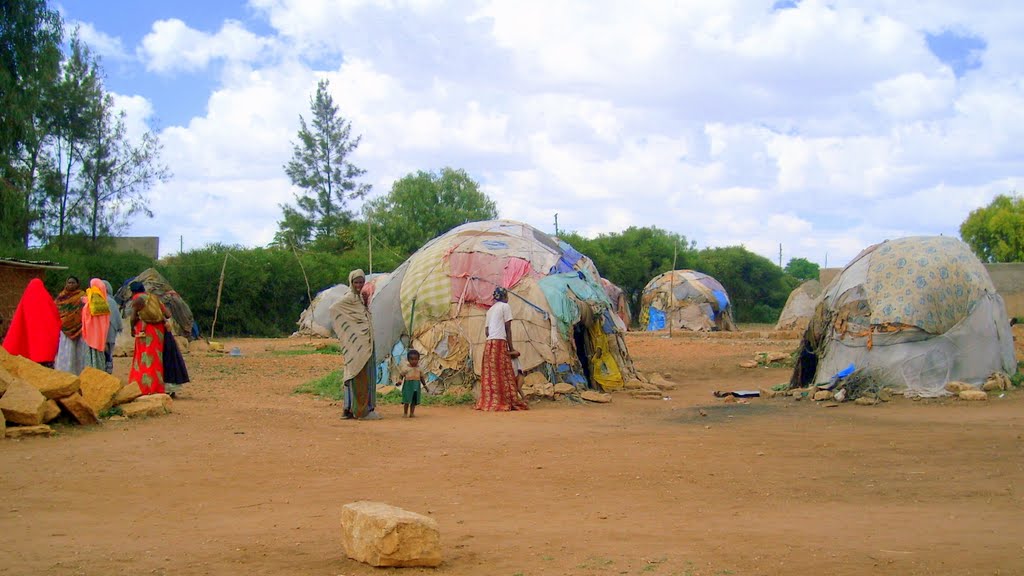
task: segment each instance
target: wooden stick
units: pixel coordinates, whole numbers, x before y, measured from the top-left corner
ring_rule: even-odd
[[[214,317],[211,325],[210,340],[214,339],[214,332],[218,314],[220,305],[225,274],[226,265],[229,253],[225,253],[225,255],[220,274]]]

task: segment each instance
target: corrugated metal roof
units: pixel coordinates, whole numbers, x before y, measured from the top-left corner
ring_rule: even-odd
[[[36,261],[12,258],[0,257],[0,265],[6,265],[14,267],[41,269],[65,270],[68,268],[55,262],[47,261]]]

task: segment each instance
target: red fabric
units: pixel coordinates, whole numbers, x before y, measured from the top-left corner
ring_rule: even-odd
[[[510,257],[505,261],[503,274],[501,283],[502,287],[509,289],[513,287],[524,277],[530,275],[533,271],[532,265],[525,259],[514,257]]]
[[[61,324],[61,320],[54,300],[46,290],[41,280],[37,278],[31,280],[26,288],[11,320],[3,345],[10,354],[22,356],[38,363],[52,363],[57,353]]]
[[[453,252],[449,257],[450,274],[452,282],[452,302],[458,302],[477,303],[488,307],[494,303],[493,296],[494,287],[501,285],[505,268],[504,261],[500,258],[491,254],[480,252]]]
[[[149,323],[139,320],[133,329],[136,334],[133,358],[129,373],[129,384],[133,384],[138,386],[143,395],[165,393],[163,361],[164,339],[166,335],[164,323]],[[136,294],[132,300],[139,298],[140,294]]]
[[[528,405],[518,397],[515,373],[505,340],[487,340],[485,347],[481,370],[480,397],[475,406],[475,410],[496,411],[528,410]]]

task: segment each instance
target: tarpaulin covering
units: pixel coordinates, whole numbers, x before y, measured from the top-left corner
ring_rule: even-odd
[[[994,372],[1014,373],[1016,369],[1011,330],[1002,298],[996,292],[984,267],[962,242],[949,237],[909,237],[869,247],[848,264],[826,290],[804,335],[791,385],[828,381],[834,374],[853,363],[857,373],[877,387],[888,386],[915,396],[942,396],[946,382],[955,380],[978,384]]]
[[[641,298],[641,324],[648,330],[658,330],[667,328],[670,321],[674,328],[698,331],[715,330],[736,330],[732,315],[731,302],[725,288],[715,279],[705,274],[690,270],[678,270],[664,273],[651,280],[643,290]],[[663,318],[653,318],[658,314]],[[659,313],[652,313],[656,308]]]
[[[602,361],[604,366],[591,366],[591,372],[611,381],[616,377],[611,363],[622,373],[635,374],[620,333],[621,322],[607,322],[611,305],[590,259],[526,224],[510,221],[487,221],[462,225],[426,244],[376,287],[371,307],[377,351],[392,349],[394,343],[403,339],[422,353],[421,363],[430,378],[437,378],[443,383],[473,381],[479,373],[485,341],[484,318],[496,285],[509,288],[509,302],[513,312],[512,332],[514,345],[521,354],[520,365],[524,371],[542,370],[553,375],[549,367],[562,363],[579,367],[582,351],[577,351],[569,329],[579,322],[603,335],[602,356],[587,362]],[[394,380],[401,359],[392,354],[378,360]],[[574,263],[570,273],[548,276],[549,272],[560,261]],[[593,386],[603,386],[595,379]]]

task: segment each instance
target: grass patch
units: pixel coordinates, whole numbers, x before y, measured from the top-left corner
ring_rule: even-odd
[[[295,389],[295,393],[315,395],[337,401],[343,399],[343,372],[339,370],[335,370],[321,377],[302,384]]]
[[[300,394],[310,394],[336,401],[343,399],[343,371],[335,370],[321,377],[302,384],[296,388],[294,392]],[[450,406],[472,404],[476,401],[471,391],[463,394],[447,394],[435,395],[425,394],[421,395],[421,406]],[[387,394],[377,394],[377,405],[401,405],[401,389],[396,389]]]
[[[286,350],[275,350],[270,353],[275,356],[298,356],[319,354],[326,355],[341,355],[340,345],[336,344],[328,344],[312,348],[298,348]]]
[[[123,409],[119,406],[114,406],[102,411],[97,416],[102,419],[107,419],[113,416],[123,416]]]

